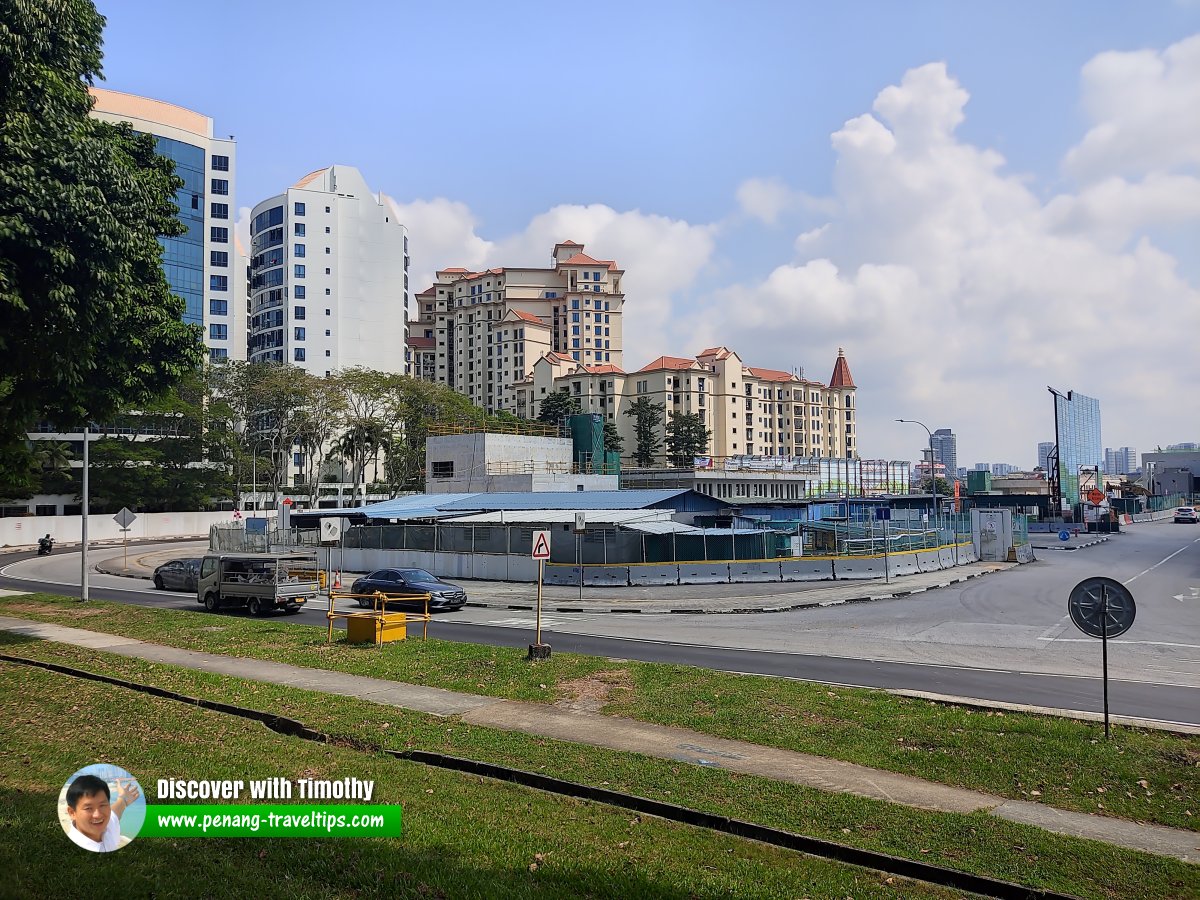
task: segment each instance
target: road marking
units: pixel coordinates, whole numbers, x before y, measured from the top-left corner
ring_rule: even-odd
[[[1190,597],[1186,597],[1182,594],[1174,595],[1173,599],[1178,599],[1181,603],[1186,599],[1196,600],[1200,598],[1200,587],[1194,586],[1189,586],[1190,593]]]
[[[1121,644],[1178,647],[1192,649],[1200,649],[1200,645],[1181,643],[1158,641],[1132,640],[1110,639],[1109,644]],[[1062,643],[1092,643],[1097,639],[1091,638],[1039,638],[1039,640],[1054,641]]]
[[[1127,580],[1122,584],[1127,585],[1138,578],[1156,568],[1188,549],[1188,545],[1176,551],[1157,563],[1153,565]],[[1191,543],[1194,544],[1200,543],[1200,537]]]

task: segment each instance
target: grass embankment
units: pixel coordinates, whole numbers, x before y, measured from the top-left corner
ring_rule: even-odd
[[[391,760],[386,757],[278,736],[253,723],[61,675],[0,663],[0,712],[6,725],[0,738],[0,762],[5,772],[0,829],[6,863],[1,893],[12,897],[103,896],[307,898],[348,897],[635,897],[640,898],[838,896],[949,898],[953,892],[632,814],[609,807],[554,798],[535,791]],[[152,804],[157,777],[216,779],[360,777],[377,782],[372,802],[404,805],[404,836],[393,840],[139,839],[117,853],[94,857],[68,843],[55,815],[58,792],[70,773],[96,760],[114,761],[138,777]]]
[[[346,744],[363,748],[422,749],[482,760],[657,799],[835,841],[1088,898],[1175,898],[1200,895],[1200,867],[1052,834],[978,813],[970,815],[936,813],[687,764],[504,732],[346,698],[222,676],[0,633],[0,645],[6,653],[53,661],[209,699],[268,710],[300,720]],[[180,777],[215,777],[187,751],[213,734],[224,744],[223,728],[196,733],[157,719],[140,717],[127,730],[110,732],[108,760],[133,771]],[[7,744],[0,738],[0,770],[20,769],[4,760],[40,758],[44,735],[56,726],[51,714]],[[271,764],[253,769],[257,774],[292,776],[305,765],[285,744],[265,757]],[[559,824],[558,846],[569,852],[576,842],[593,843],[586,816]],[[26,669],[0,664],[0,690],[24,703]],[[415,770],[411,765],[385,761],[388,775],[403,797],[425,798],[407,788]],[[860,896],[864,893],[829,891],[819,883],[779,891],[778,896]],[[133,692],[105,686],[106,710],[123,708]],[[60,696],[76,697],[77,680],[56,681]],[[523,816],[538,813],[531,804],[504,821],[519,830]],[[365,777],[353,761],[335,773]],[[237,751],[232,758],[237,763],[257,756]],[[161,759],[158,746],[180,744]],[[722,871],[718,856],[703,863]],[[476,801],[488,809],[494,800],[485,796]],[[672,891],[656,888],[648,893],[671,896]],[[73,698],[68,709],[88,709]],[[406,807],[406,822],[411,822],[415,811]],[[365,751],[362,760],[378,759]]]
[[[721,673],[703,669],[561,654],[531,666],[519,650],[433,640],[389,644],[384,649],[325,643],[325,629],[278,619],[259,620],[228,614],[217,616],[100,602],[84,606],[74,600],[44,594],[0,598],[0,613],[119,634],[180,648],[271,660],[504,698],[548,703],[581,700],[602,712],[837,759],[1012,798],[1033,800],[1057,807],[1200,831],[1200,737],[1117,726],[1107,743],[1096,724],[1052,717],[974,710],[889,695],[879,691],[833,688],[818,684]]]

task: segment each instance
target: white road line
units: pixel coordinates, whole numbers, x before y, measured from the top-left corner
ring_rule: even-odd
[[[1177,647],[1191,649],[1200,649],[1200,645],[1181,643],[1157,641],[1109,639],[1109,644],[1143,645],[1156,646]],[[1048,638],[1040,637],[1039,640],[1054,641],[1060,643],[1094,643],[1096,639],[1092,638]]]
[[[1122,584],[1127,585],[1138,578],[1156,568],[1188,549],[1188,545],[1176,551],[1157,563],[1153,565],[1127,580]],[[1200,537],[1192,542],[1194,544],[1200,543]]]

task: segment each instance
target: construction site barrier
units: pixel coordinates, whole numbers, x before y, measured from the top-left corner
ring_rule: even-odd
[[[916,551],[916,558],[919,571],[925,573],[939,571],[942,567],[938,550],[932,551]]]
[[[956,565],[955,556],[955,547],[952,545],[940,547],[937,552],[940,566],[943,570],[952,568]]]
[[[361,594],[332,590],[329,595],[327,644],[332,642],[334,620],[340,618],[346,619],[347,631],[347,641],[351,643],[373,643],[380,649],[383,643],[406,639],[408,623],[423,622],[422,640],[427,640],[428,623],[430,619],[429,606],[431,595],[393,595],[377,592]],[[411,602],[415,599],[423,599],[424,613],[411,613],[400,611],[388,611],[388,603],[398,601]],[[370,599],[373,606],[369,609],[343,611],[336,609],[334,602],[339,599]]]
[[[916,553],[891,554],[888,561],[888,571],[891,576],[916,574],[920,572],[920,568]]]
[[[729,566],[729,580],[734,583],[777,582],[782,581],[780,561],[743,561],[731,562]]]
[[[622,566],[604,566],[584,565],[584,584],[594,586],[627,586],[629,582],[629,568]]]
[[[849,580],[882,578],[885,574],[885,565],[883,555],[875,556],[842,557],[835,560],[834,571],[838,580]],[[890,558],[895,559],[896,554]]]
[[[680,584],[729,583],[729,566],[725,563],[707,562],[709,563],[681,563],[678,567]]]
[[[781,581],[810,581],[831,580],[835,577],[833,558],[829,557],[784,559],[781,563]]]
[[[544,584],[564,586],[579,584],[579,566],[547,563],[544,568],[544,575],[543,580]]]
[[[677,585],[679,581],[678,566],[657,564],[646,565],[630,565],[628,569],[629,584],[635,586],[670,585]]]

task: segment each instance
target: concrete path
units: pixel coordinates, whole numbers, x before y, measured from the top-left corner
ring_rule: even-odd
[[[217,674],[367,700],[371,702],[441,716],[456,716],[471,724],[702,765],[929,810],[964,813],[986,810],[992,815],[1053,831],[1191,862],[1200,862],[1200,833],[1056,809],[1036,803],[1018,801],[825,758],[562,706],[505,700],[273,662],[171,648],[124,637],[0,615],[0,629],[17,634]]]

